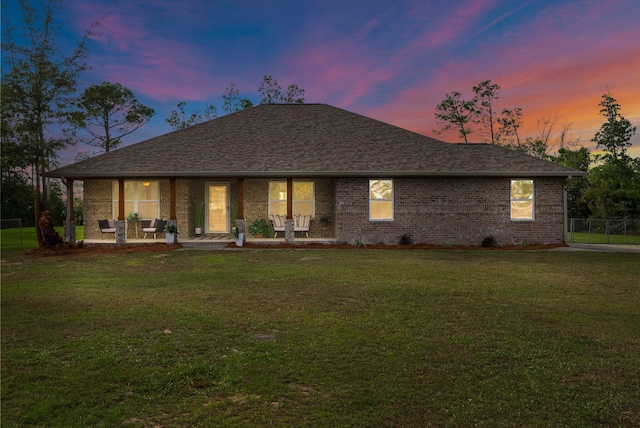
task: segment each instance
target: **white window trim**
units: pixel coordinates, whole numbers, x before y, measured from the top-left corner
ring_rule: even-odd
[[[510,200],[509,204],[510,212],[510,221],[535,221],[535,183],[534,179],[530,178],[516,178],[509,181],[510,185],[509,189],[510,193]],[[532,185],[532,189],[531,198],[512,198],[512,187],[514,181],[531,181]],[[532,208],[531,218],[514,218],[512,215],[512,202],[527,202],[531,200]]]
[[[385,178],[373,178],[368,180],[368,185],[367,190],[369,197],[368,196],[369,206],[369,221],[374,222],[390,222],[394,221],[395,217],[395,183],[393,179]],[[371,199],[371,181],[391,181],[391,199]],[[391,218],[372,218],[371,213],[371,201],[384,202],[391,202]]]
[[[312,200],[302,199],[292,199],[292,207],[293,215],[296,215],[296,201],[301,202],[311,202],[312,207],[311,218],[315,218],[316,206],[315,181],[309,180],[293,180],[294,187],[296,182],[301,183],[312,183],[313,198]]]
[[[138,204],[139,202],[137,184],[134,189],[134,200],[129,200],[125,198],[125,202],[133,202],[134,208],[134,212],[139,212]],[[119,200],[117,197],[113,197],[112,202],[113,218],[118,218],[118,208]],[[160,185],[159,181],[155,180],[126,180],[125,182],[141,183],[146,182],[150,182],[157,183],[158,189],[158,198],[160,195]],[[157,202],[158,211],[155,218],[159,218],[160,206],[160,200],[159,199],[155,200],[144,200],[144,202]],[[114,183],[116,188],[120,185],[118,181],[112,181],[112,193],[113,195]],[[125,213],[125,218],[131,213]]]
[[[279,199],[271,199],[269,189],[271,183],[287,183],[283,180],[268,180],[268,186],[267,190],[268,194],[267,196],[268,202],[268,215],[271,216],[271,202],[280,202],[284,200]],[[299,182],[308,183],[312,183],[313,187],[313,200],[311,200],[312,204],[312,218],[315,218],[316,208],[316,204],[315,181],[311,180],[293,180],[292,184],[293,183]],[[295,207],[296,203],[296,199],[292,199],[292,209],[293,215],[296,215],[296,211]],[[303,199],[297,201],[304,202],[308,202],[309,200]]]
[[[267,196],[268,214],[269,218],[272,215],[271,210],[272,202],[276,202],[281,203],[283,200],[279,199],[271,199],[271,194],[270,190],[271,186],[271,183],[282,183],[284,182],[286,184],[286,181],[280,180],[269,180],[267,183]],[[286,186],[285,187],[285,194],[286,192]],[[286,197],[284,200],[286,202]]]

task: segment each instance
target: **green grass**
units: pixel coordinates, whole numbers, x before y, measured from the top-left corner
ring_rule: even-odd
[[[358,250],[246,250],[236,251],[182,251],[117,255],[29,258],[16,251],[2,251],[2,427],[43,426],[210,427],[281,426],[474,426],[497,427],[528,426],[640,426],[640,254],[582,252]]]
[[[38,244],[37,240],[35,227],[24,227],[21,232],[19,228],[4,229],[0,229],[0,242],[2,250],[20,250],[38,248]],[[84,230],[83,226],[76,226],[76,239],[80,240],[84,239]],[[63,237],[64,235],[64,227],[60,226],[55,228],[59,235]]]
[[[573,234],[573,241],[570,233],[567,237],[567,242],[582,243],[600,243],[619,244],[640,245],[640,235],[609,235],[608,237],[603,233],[595,233],[582,232]]]

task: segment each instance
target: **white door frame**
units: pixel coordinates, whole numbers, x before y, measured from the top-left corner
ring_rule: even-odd
[[[206,182],[205,185],[205,197],[206,201],[205,220],[205,233],[229,233],[230,215],[230,183],[226,182]],[[210,228],[210,199],[210,186],[223,187],[225,188],[226,199],[225,203],[226,207],[225,212],[225,230],[215,230],[215,231]]]

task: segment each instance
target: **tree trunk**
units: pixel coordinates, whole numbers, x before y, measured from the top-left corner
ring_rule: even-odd
[[[34,168],[36,176],[34,181],[35,185],[35,192],[34,211],[36,234],[39,248],[43,248],[43,240],[41,230],[39,225],[39,221],[41,213],[40,198],[40,190],[39,175],[40,177],[38,166]]]
[[[46,211],[50,208],[48,206],[49,204],[49,197],[47,185],[47,178],[42,173],[41,177],[42,185],[42,200],[41,211]]]

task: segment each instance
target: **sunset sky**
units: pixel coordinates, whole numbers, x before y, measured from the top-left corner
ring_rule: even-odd
[[[566,123],[572,123],[570,136],[593,150],[592,138],[604,120],[597,105],[607,90],[622,105],[622,114],[636,126],[640,125],[640,0],[534,0],[368,1],[190,0],[65,0],[60,16],[64,25],[64,44],[78,39],[96,20],[101,35],[92,39],[90,59],[92,70],[83,77],[83,88],[92,83],[117,82],[132,90],[141,102],[157,110],[151,122],[125,140],[129,144],[171,131],[165,120],[179,101],[187,101],[187,110],[203,108],[205,101],[215,105],[221,114],[222,92],[233,81],[243,97],[259,102],[257,90],[263,75],[271,75],[284,87],[294,82],[306,90],[306,101],[333,105],[449,142],[459,141],[457,134],[435,134],[434,108],[448,93],[456,90],[471,99],[473,86],[487,79],[501,85],[496,109],[522,107],[525,125],[521,135],[535,135],[537,120],[557,117],[557,131]],[[640,157],[640,132],[634,136],[632,154]],[[478,142],[483,136],[474,132],[469,139]],[[74,157],[69,153],[61,158],[64,165]]]

